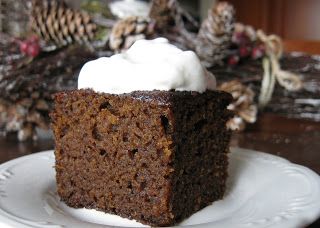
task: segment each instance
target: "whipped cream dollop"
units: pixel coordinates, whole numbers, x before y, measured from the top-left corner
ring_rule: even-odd
[[[205,70],[196,54],[192,51],[183,51],[171,44],[164,38],[158,38],[153,40],[140,40],[135,42],[126,52],[108,57],[104,57],[88,62],[82,68],[78,80],[78,89],[83,89],[90,88],[97,92],[102,92],[115,94],[128,93],[134,91],[169,90],[173,89],[179,91],[196,91],[201,93],[207,90],[214,90],[216,86],[216,81],[214,76]]]

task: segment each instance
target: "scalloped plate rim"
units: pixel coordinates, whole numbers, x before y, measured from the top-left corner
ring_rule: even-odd
[[[297,164],[293,163],[286,159],[275,155],[253,150],[249,149],[235,147],[231,147],[231,155],[238,153],[234,156],[242,156],[246,154],[245,156],[254,156],[258,158],[262,158],[267,160],[279,162],[285,166],[294,168],[309,175],[310,178],[313,178],[318,182],[314,184],[317,185],[318,191],[320,188],[320,176],[312,170],[304,166]],[[70,227],[68,226],[62,226],[53,224],[49,222],[41,222],[37,225],[28,222],[28,220],[24,220],[18,217],[16,218],[10,214],[9,217],[3,209],[2,209],[0,204],[0,223],[1,227],[5,228],[18,227],[46,227],[51,228]],[[7,162],[0,164],[0,182],[4,178],[2,171],[14,166],[19,163],[33,159],[44,155],[53,159],[54,159],[53,150],[46,150],[16,158]],[[296,218],[292,219],[291,222],[293,221],[294,227],[302,225],[307,225],[311,223],[320,217],[320,191],[317,196],[319,200],[313,213],[308,213],[302,214],[300,219]],[[186,227],[208,228],[213,226],[210,225],[212,222],[195,225],[187,225]],[[283,222],[275,225],[274,223],[272,227],[286,227],[286,222],[281,221]],[[269,227],[271,226],[263,226],[263,224],[252,224],[256,227]],[[253,227],[250,223],[248,227]],[[104,227],[108,227],[110,226],[102,225]],[[1,190],[0,193],[1,196]]]

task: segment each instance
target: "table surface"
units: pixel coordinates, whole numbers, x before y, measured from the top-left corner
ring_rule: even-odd
[[[265,152],[277,155],[285,158],[291,161],[308,167],[320,175],[320,122],[316,122],[298,119],[290,119],[272,114],[264,114],[258,117],[258,122],[253,125],[249,126],[245,132],[234,134],[231,145]],[[32,141],[24,142],[17,142],[14,137],[2,138],[0,140],[0,163],[2,163],[15,158],[21,156],[40,151],[51,149],[53,148],[53,141],[50,139],[44,139],[33,142]],[[308,227],[320,227],[320,217],[316,222]]]

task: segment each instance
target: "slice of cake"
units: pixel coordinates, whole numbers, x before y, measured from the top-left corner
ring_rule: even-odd
[[[202,68],[198,59],[193,52],[183,52],[162,39],[150,41],[138,41],[128,52],[108,58],[103,58],[86,64],[79,75],[79,90],[55,94],[55,108],[51,114],[53,131],[55,136],[56,173],[58,194],[67,205],[77,208],[92,208],[115,214],[154,226],[167,226],[175,224],[216,200],[222,199],[226,186],[228,160],[227,156],[230,133],[226,128],[226,122],[232,115],[226,108],[232,99],[230,94],[214,90],[215,79]]]

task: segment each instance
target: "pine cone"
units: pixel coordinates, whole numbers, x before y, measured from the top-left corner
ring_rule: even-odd
[[[25,98],[14,103],[0,99],[0,109],[1,113],[0,118],[0,133],[4,134],[11,132],[16,132],[19,141],[24,141],[31,138],[36,139],[36,126],[40,129],[47,130],[49,129],[49,121],[47,117],[42,114],[49,111],[49,101],[42,99],[43,105],[45,104],[46,109],[40,109],[44,107],[38,107],[37,104],[38,103],[30,98]]]
[[[208,12],[208,17],[202,24],[198,34],[197,41],[196,52],[205,66],[208,67],[221,63],[223,59],[227,56],[229,48],[231,44],[231,40],[234,28],[234,10],[233,6],[226,2],[220,2]]]
[[[151,6],[149,14],[149,17],[156,22],[156,25],[157,29],[161,30],[165,30],[168,26],[169,25],[174,25],[175,21],[175,15],[177,14],[176,9],[176,0],[153,0]]]
[[[235,112],[235,117],[227,122],[227,127],[232,130],[244,130],[246,123],[255,123],[257,116],[257,107],[254,103],[254,98],[255,94],[250,88],[244,85],[240,82],[236,80],[231,80],[233,81],[225,82],[218,87],[219,90],[222,90],[232,94],[234,101],[227,108]]]
[[[35,136],[35,132],[31,122],[26,122],[26,117],[28,114],[28,107],[25,106],[21,103],[13,103],[5,101],[1,99],[0,102],[0,108],[1,112],[0,119],[0,132],[5,135],[8,132],[17,132],[17,137],[20,141],[24,141]],[[46,127],[48,130],[48,123]]]
[[[32,2],[31,23],[31,28],[42,37],[45,41],[49,43],[54,43],[58,47],[64,46],[74,42],[75,41],[79,43],[86,43],[94,38],[94,35],[97,28],[96,24],[92,22],[91,18],[87,13],[78,11],[68,8],[64,1],[54,0],[35,0]]]
[[[146,18],[135,16],[131,16],[127,18],[119,21],[115,24],[111,32],[110,36],[109,45],[112,50],[116,52],[120,52],[120,51],[128,49],[136,40],[148,38],[152,36],[153,32],[153,27],[149,20]]]

